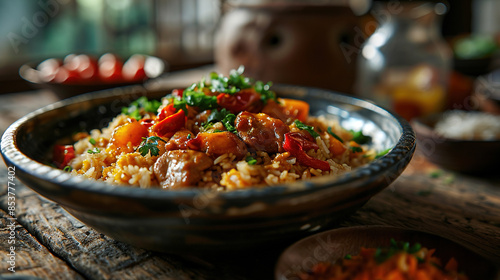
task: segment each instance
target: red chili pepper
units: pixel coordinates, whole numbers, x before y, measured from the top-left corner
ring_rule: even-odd
[[[158,120],[160,121],[171,115],[175,114],[177,111],[173,104],[169,104],[162,109],[158,115]]]
[[[289,152],[293,156],[295,157],[300,164],[317,169],[325,171],[330,171],[330,164],[326,161],[316,159],[308,155],[306,151],[312,148],[319,148],[316,143],[309,141],[303,134],[295,132],[295,133],[290,132],[285,134],[285,139],[283,147],[285,151]]]
[[[183,110],[179,110],[179,111],[175,113],[164,118],[164,119],[157,123],[153,126],[153,130],[158,136],[163,137],[163,136],[170,137],[176,132],[180,129],[184,127],[186,122],[186,115],[185,115]]]
[[[255,112],[259,111],[262,104],[259,94],[252,90],[243,90],[233,94],[226,94],[222,93],[217,96],[217,101],[218,105],[230,111],[231,113],[236,114],[242,111]]]
[[[53,151],[53,162],[56,166],[57,168],[61,169],[67,166],[70,161],[74,158],[75,158],[75,151],[73,146],[71,145],[55,145]]]

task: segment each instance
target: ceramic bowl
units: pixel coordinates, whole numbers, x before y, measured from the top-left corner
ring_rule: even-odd
[[[92,81],[84,81],[73,83],[65,83],[47,82],[40,78],[39,71],[36,69],[40,62],[33,62],[22,65],[19,70],[19,74],[21,78],[30,83],[35,88],[52,90],[60,99],[68,98],[76,95],[113,88],[142,84],[147,81],[158,77],[166,72],[168,68],[168,64],[163,60],[157,57],[151,56],[146,56],[146,58],[149,62],[145,65],[146,77],[144,80],[132,81],[118,81],[114,82]]]
[[[434,126],[442,117],[442,113],[432,115],[412,120],[412,125],[416,133],[419,146],[419,151],[431,162],[443,168],[464,173],[487,175],[494,175],[498,174],[498,159],[500,156],[500,140],[463,140],[446,138],[437,134],[434,130]]]
[[[12,124],[2,136],[1,151],[7,165],[16,166],[16,176],[25,184],[43,196],[58,203],[79,220],[114,239],[148,249],[169,252],[191,252],[237,250],[270,244],[280,240],[292,240],[331,225],[335,221],[353,212],[398,177],[408,164],[415,150],[416,142],[413,130],[405,120],[369,102],[324,90],[291,86],[273,86],[279,96],[307,100],[311,107],[311,115],[327,114],[337,116],[341,125],[347,129],[360,130],[372,137],[371,147],[379,151],[393,147],[390,152],[368,164],[337,177],[327,177],[264,188],[252,188],[227,192],[214,192],[193,188],[171,191],[120,186],[81,178],[51,167],[46,163],[52,147],[55,142],[76,132],[105,127],[110,120],[121,111],[121,108],[144,94],[151,98],[160,98],[170,91],[148,91],[142,86],[115,89],[77,96],[48,106],[29,114]]]
[[[355,227],[343,228],[321,232],[298,241],[286,249],[279,258],[275,270],[275,280],[300,280],[299,273],[307,271],[314,265],[320,262],[333,262],[349,254],[354,255],[359,254],[361,247],[372,248],[389,246],[391,238],[397,241],[408,242],[412,244],[418,243],[429,249],[436,249],[434,256],[438,257],[445,263],[452,257],[456,259],[458,263],[459,271],[466,273],[470,280],[492,280],[499,276],[498,271],[495,265],[473,252],[458,244],[446,239],[419,231],[405,230],[400,228],[381,226],[361,226]]]

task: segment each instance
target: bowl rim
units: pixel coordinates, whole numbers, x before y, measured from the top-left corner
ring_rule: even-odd
[[[49,181],[65,188],[98,194],[132,198],[165,199],[191,199],[197,196],[214,191],[191,187],[178,190],[166,190],[155,188],[147,189],[122,185],[115,185],[100,181],[92,180],[72,175],[59,169],[41,163],[29,157],[20,151],[16,142],[16,134],[22,126],[32,119],[44,113],[77,103],[120,95],[119,90],[129,91],[152,92],[142,86],[136,85],[87,93],[59,101],[36,110],[22,117],[9,126],[2,136],[1,143],[1,153],[7,165],[12,165],[24,172],[42,181]],[[394,147],[385,155],[369,163],[354,169],[341,175],[319,177],[309,180],[303,180],[266,187],[256,187],[220,192],[216,192],[217,196],[226,199],[237,199],[250,197],[279,196],[292,193],[299,194],[312,188],[321,189],[332,187],[348,187],[349,183],[365,180],[369,180],[374,176],[381,175],[402,160],[406,159],[411,160],[416,148],[416,136],[411,126],[405,119],[394,113],[363,99],[324,89],[283,84],[275,84],[272,88],[276,91],[290,90],[294,91],[301,90],[321,96],[327,96],[334,98],[337,102],[364,108],[393,119],[394,123],[399,126],[402,132]],[[398,168],[405,168],[406,164]]]

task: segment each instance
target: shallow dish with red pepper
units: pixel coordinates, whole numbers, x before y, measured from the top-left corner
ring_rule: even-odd
[[[335,119],[318,116],[309,116],[309,104],[305,101],[277,97],[271,88],[271,83],[255,82],[243,75],[243,67],[232,71],[228,77],[213,72],[209,76],[185,89],[176,89],[158,101],[141,97],[130,104],[104,128],[78,133],[72,136],[76,143],[69,145],[56,145],[54,149],[53,162],[56,166],[77,175],[116,184],[137,185],[143,188],[179,189],[192,186],[220,190],[231,190],[256,186],[273,185],[320,176],[340,174],[369,162],[387,151],[376,151],[365,146],[372,138],[359,131],[350,131],[341,127]]]

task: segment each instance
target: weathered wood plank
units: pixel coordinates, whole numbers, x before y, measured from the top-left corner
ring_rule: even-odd
[[[81,275],[70,267],[62,260],[53,255],[48,249],[37,241],[31,234],[4,211],[0,210],[0,246],[0,279],[2,275],[7,276],[13,273],[17,276],[22,275],[28,275],[40,277],[42,279],[84,279]]]

